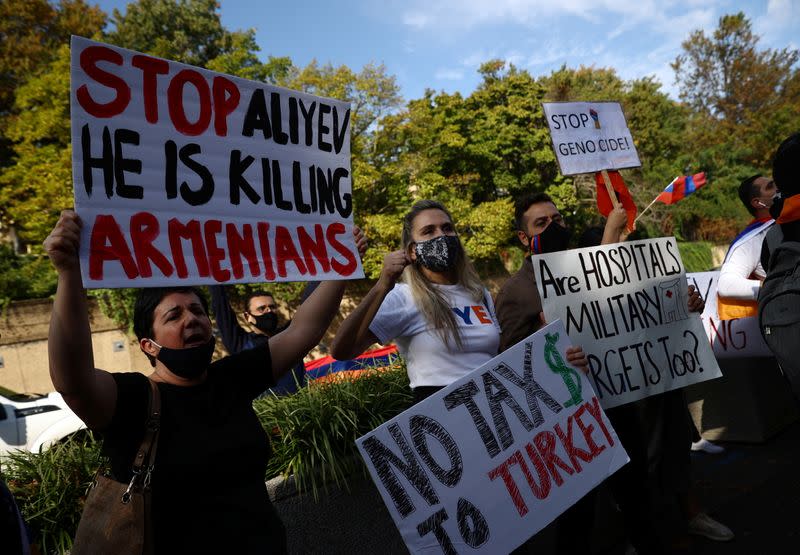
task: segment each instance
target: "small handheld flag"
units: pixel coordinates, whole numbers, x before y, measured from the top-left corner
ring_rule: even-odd
[[[670,205],[675,203],[696,191],[707,183],[705,171],[701,173],[676,177],[636,218],[637,221],[656,202],[661,202]]]
[[[655,200],[669,205],[673,204],[693,193],[698,189],[703,187],[706,183],[706,176],[704,172],[701,173],[676,177]]]
[[[628,215],[628,220],[627,227],[629,231],[633,230],[634,223],[636,219],[637,208],[631,194],[627,188],[620,173],[613,170],[607,171],[612,190],[618,201],[626,211]],[[607,217],[614,207],[614,202],[610,196],[610,192],[605,184],[602,172],[595,172],[597,202],[598,210],[602,215]]]

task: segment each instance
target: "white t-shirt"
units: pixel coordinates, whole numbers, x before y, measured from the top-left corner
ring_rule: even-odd
[[[486,290],[482,302],[475,302],[461,285],[433,285],[443,292],[453,310],[461,335],[463,348],[459,350],[452,340],[448,347],[429,325],[414,302],[408,284],[398,283],[384,300],[370,326],[370,330],[382,344],[395,340],[400,354],[405,358],[411,387],[428,386],[447,386],[497,355],[500,329],[496,319],[491,296]]]

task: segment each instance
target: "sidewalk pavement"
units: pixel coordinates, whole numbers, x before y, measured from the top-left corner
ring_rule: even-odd
[[[689,552],[693,555],[716,555],[789,554],[800,553],[800,419],[791,424],[762,444],[718,443],[727,449],[723,454],[714,455],[698,452],[692,452],[692,474],[695,493],[708,514],[731,529],[736,537],[730,542],[717,542],[693,535]],[[612,548],[599,551],[597,555],[625,555],[625,539],[617,535],[618,541]]]

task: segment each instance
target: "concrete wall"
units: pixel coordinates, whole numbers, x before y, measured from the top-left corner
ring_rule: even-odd
[[[52,304],[51,300],[32,300],[11,303],[0,316],[0,386],[19,393],[46,393],[54,390],[49,374],[47,339]],[[90,322],[95,362],[96,367],[114,372],[131,371],[149,371],[151,366],[136,344],[110,320],[101,314],[95,302],[90,300]]]

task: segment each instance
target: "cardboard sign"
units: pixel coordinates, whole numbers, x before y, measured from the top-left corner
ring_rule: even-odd
[[[642,166],[619,102],[558,102],[554,103],[542,103],[551,137],[562,175],[572,175],[584,173],[592,173],[603,170],[613,170]]]
[[[706,337],[700,315],[688,312],[687,282],[676,240],[670,237],[650,240],[635,241],[533,256],[532,262],[545,316],[548,321],[563,319],[571,342],[582,347],[590,361],[590,379],[603,407],[610,408],[652,395],[721,376],[720,370]]]
[[[770,357],[774,356],[764,341],[759,326],[757,317],[726,320],[719,320],[717,305],[717,287],[720,271],[687,273],[688,284],[695,286],[705,300],[705,307],[701,316],[706,333],[715,355],[718,359],[748,357]]]
[[[565,350],[569,345],[562,322],[554,322],[477,369],[357,440],[357,445],[382,496],[411,553],[508,553],[523,543],[629,460],[585,376],[565,362]]]
[[[349,104],[220,74],[73,36],[71,46],[71,122],[75,208],[83,222],[80,252],[83,282],[86,287],[112,287],[341,279],[364,276],[352,235],[352,204],[350,160],[351,110]]]

